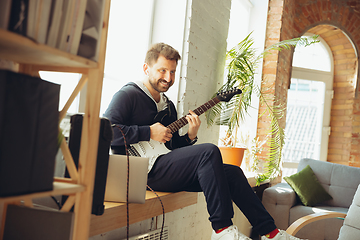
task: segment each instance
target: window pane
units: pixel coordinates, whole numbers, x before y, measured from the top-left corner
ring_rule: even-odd
[[[288,97],[286,121],[286,129],[285,127],[286,138],[283,153],[283,162],[298,162],[303,158],[307,157],[308,158],[319,159],[320,155],[321,132],[322,126],[322,119],[324,103],[325,84],[322,82],[312,81],[297,79],[291,79],[292,84],[288,92]]]
[[[235,46],[241,41],[249,34],[248,29],[249,24],[250,12],[252,7],[248,0],[233,0],[231,4],[231,9],[229,23],[229,27],[227,41],[227,51],[228,51]],[[243,127],[238,133],[239,145],[243,145],[247,140],[249,134],[248,127]],[[220,126],[219,141],[219,145],[223,145],[222,139],[225,137],[228,126]],[[224,82],[228,81],[226,76],[228,72],[225,67],[224,76]],[[241,123],[244,125],[245,123]]]
[[[298,67],[306,68],[310,69],[326,71],[330,72],[331,70],[331,62],[328,51],[326,49],[324,45],[320,42],[306,47],[302,46],[297,46],[294,53],[293,60],[293,66]]]
[[[239,43],[242,40],[249,34],[248,30],[251,7],[247,0],[246,1],[242,0],[233,0],[232,2],[229,22],[229,26],[227,42],[227,50],[229,50]]]
[[[147,0],[135,0],[133,1],[112,1],[110,10],[106,57],[105,64],[104,77],[100,115],[102,116],[111,100],[112,96],[126,83],[132,81],[141,81],[143,76],[142,66],[144,62],[145,54],[148,48],[152,9],[153,1]]]

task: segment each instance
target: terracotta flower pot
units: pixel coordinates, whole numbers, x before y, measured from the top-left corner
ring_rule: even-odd
[[[229,147],[219,147],[220,150],[222,155],[223,161],[223,163],[235,165],[240,167],[243,159],[244,153],[244,152],[246,149],[247,148]]]

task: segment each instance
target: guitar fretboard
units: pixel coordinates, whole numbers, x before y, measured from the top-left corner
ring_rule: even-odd
[[[215,97],[199,107],[192,111],[199,116],[204,113],[221,101],[216,97]],[[173,133],[177,131],[188,123],[188,122],[185,115],[183,117],[179,119],[167,126],[171,131]]]

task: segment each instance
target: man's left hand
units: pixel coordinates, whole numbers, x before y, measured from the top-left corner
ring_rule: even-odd
[[[196,114],[191,110],[189,110],[189,114],[185,116],[189,124],[188,135],[188,136],[192,141],[197,135],[197,133],[201,124],[201,122],[198,115]]]

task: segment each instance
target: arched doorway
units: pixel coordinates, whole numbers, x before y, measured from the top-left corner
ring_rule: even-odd
[[[356,51],[349,37],[340,29],[336,27],[328,25],[318,25],[308,30],[306,34],[318,34],[324,42],[328,45],[330,53],[330,58],[332,55],[333,63],[333,95],[330,91],[328,94],[333,96],[331,102],[329,124],[329,137],[326,157],[323,156],[318,158],[323,160],[342,164],[349,165],[352,158],[352,152],[357,151],[354,143],[354,136],[357,131],[356,128],[359,111],[357,106],[355,94],[356,90],[356,86],[358,58]],[[322,133],[326,132],[325,128]]]
[[[311,158],[326,161],[328,146],[328,137],[330,133],[330,117],[331,103],[333,95],[333,61],[331,49],[323,39],[319,37],[320,42],[306,47],[302,46],[296,47],[294,53],[290,88],[288,90],[286,126],[285,130],[286,138],[283,153],[283,165],[284,169],[292,169],[291,172],[295,172],[299,161],[303,158]],[[303,37],[311,36],[313,34],[305,34]],[[288,175],[285,171],[283,175]]]

